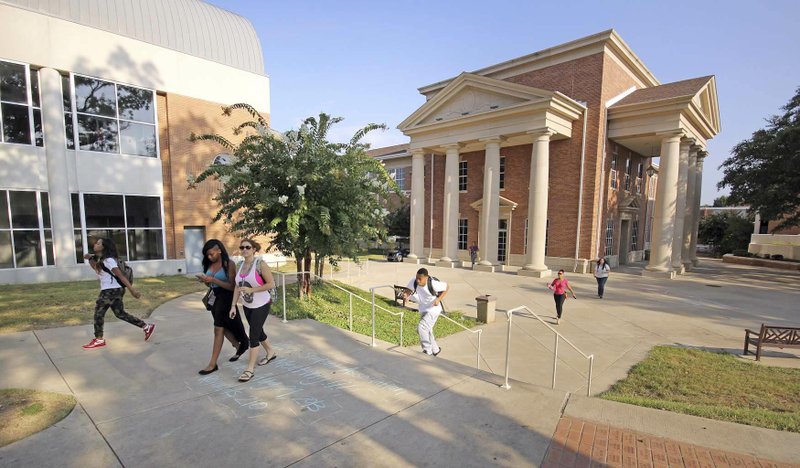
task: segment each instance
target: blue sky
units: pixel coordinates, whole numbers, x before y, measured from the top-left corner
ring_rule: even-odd
[[[614,28],[662,83],[712,74],[716,75],[723,132],[710,142],[705,166],[702,201],[709,204],[718,194],[716,184],[721,177],[719,166],[736,143],[748,137],[792,97],[800,81],[800,2],[768,0],[764,2],[726,1],[593,1],[553,2],[529,1],[411,1],[397,2],[329,0],[305,2],[242,0],[209,0],[251,20],[260,38],[270,80],[272,126],[281,131],[296,127],[305,117],[324,112],[345,118],[334,133],[333,139],[348,140],[355,130],[370,122],[387,124],[391,129],[368,138],[374,147],[408,142],[395,126],[425,101],[416,88],[470,71],[612,28]]]

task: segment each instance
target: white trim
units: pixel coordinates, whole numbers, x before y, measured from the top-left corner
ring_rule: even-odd
[[[616,96],[606,101],[605,106],[610,107],[623,99],[638,89],[636,86],[633,86],[628,89],[624,91]]]

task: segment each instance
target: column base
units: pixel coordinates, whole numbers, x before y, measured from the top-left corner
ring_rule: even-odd
[[[699,260],[697,258],[693,258],[691,261],[692,265],[696,267],[697,266],[699,265]]]
[[[667,271],[656,271],[644,269],[641,273],[641,276],[646,277],[658,278],[667,279],[674,279],[676,275],[675,271],[671,270]]]
[[[490,265],[479,264],[475,264],[473,271],[490,272],[500,272],[504,271],[504,265],[496,264],[498,265],[488,264]]]
[[[458,261],[446,260],[441,259],[435,263],[436,268],[437,267],[452,268],[456,268],[460,266],[462,262]]]
[[[681,275],[685,274],[686,270],[683,264],[681,264],[677,266],[673,265],[672,269],[675,273],[677,275]]]
[[[694,265],[693,264],[691,261],[687,261],[683,263],[684,271],[687,272],[691,271],[692,270]]]
[[[516,273],[520,276],[532,277],[539,278],[543,278],[552,276],[552,272],[550,269],[538,270],[531,270],[521,269]]]
[[[423,260],[417,257],[413,258],[411,256],[403,258],[402,262],[404,263],[415,264],[419,264],[423,263]]]

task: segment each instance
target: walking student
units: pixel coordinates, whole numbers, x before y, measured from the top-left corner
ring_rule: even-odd
[[[595,270],[594,275],[597,281],[598,287],[598,295],[600,299],[603,299],[605,285],[608,279],[610,271],[610,266],[607,264],[606,259],[601,257],[597,262]]]
[[[239,248],[244,260],[236,275],[236,285],[229,314],[231,319],[235,318],[237,313],[236,304],[241,296],[245,315],[249,324],[249,342],[250,352],[247,370],[242,373],[238,380],[243,383],[252,379],[257,361],[259,366],[266,365],[277,357],[268,340],[263,328],[270,311],[272,300],[269,290],[273,288],[275,284],[273,276],[267,264],[257,259],[255,255],[260,249],[260,245],[252,239],[245,239],[240,242]],[[259,345],[263,346],[266,352],[266,356],[258,361]]]
[[[422,268],[417,271],[416,278],[410,281],[404,293],[405,298],[415,295],[421,317],[418,326],[418,331],[421,345],[425,354],[436,356],[442,351],[436,342],[434,335],[434,326],[443,309],[441,302],[449,290],[448,284],[435,278],[430,277],[427,269]]]
[[[471,246],[469,248],[469,253],[472,266],[473,271],[474,267],[477,262],[479,249],[477,243],[473,242]]]
[[[559,270],[557,278],[552,281],[548,286],[549,289],[553,290],[557,315],[557,319],[556,323],[559,324],[563,311],[563,305],[566,299],[566,290],[569,290],[573,298],[578,299],[564,274],[564,270]]]
[[[229,256],[222,242],[216,239],[211,239],[205,243],[202,250],[203,254],[202,264],[205,274],[198,275],[198,280],[209,286],[213,300],[211,311],[214,323],[214,338],[211,359],[208,365],[197,373],[201,375],[206,375],[218,370],[217,362],[226,336],[237,349],[236,354],[228,360],[234,362],[249,349],[249,341],[240,316],[230,317],[229,312],[232,307],[235,284],[236,268],[234,263],[230,261]]]
[[[142,320],[129,314],[124,310],[123,299],[125,288],[129,289],[132,295],[138,299],[141,295],[128,280],[119,267],[117,249],[112,239],[108,238],[100,238],[93,245],[94,254],[87,254],[83,257],[89,262],[89,266],[95,271],[100,283],[100,293],[96,301],[94,316],[94,338],[82,348],[91,349],[107,346],[104,337],[104,318],[107,311],[110,307],[115,316],[142,329],[145,341],[149,339],[153,332],[155,327],[153,323],[147,324]]]

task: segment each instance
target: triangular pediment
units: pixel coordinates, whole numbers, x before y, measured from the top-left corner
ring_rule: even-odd
[[[696,107],[701,115],[705,118],[716,135],[720,130],[720,123],[718,101],[715,80],[713,76],[704,87],[693,97],[692,102]]]
[[[442,90],[424,104],[398,126],[402,132],[417,127],[466,118],[477,115],[500,111],[513,107],[551,99],[554,94],[553,92],[467,73],[463,73]]]

